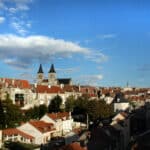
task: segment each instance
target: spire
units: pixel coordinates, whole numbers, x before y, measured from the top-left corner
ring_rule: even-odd
[[[50,69],[48,73],[56,73],[54,67],[54,65],[52,64]]]
[[[43,73],[42,65],[40,63],[40,66],[38,72],[39,73]]]

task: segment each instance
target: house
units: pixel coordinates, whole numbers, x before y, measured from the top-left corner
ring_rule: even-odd
[[[7,128],[9,129],[5,129],[2,131],[3,141],[14,141],[12,142],[17,141],[19,141],[25,143],[34,143],[35,142],[35,138],[30,134],[32,133],[28,134],[18,129],[14,128]]]
[[[7,78],[0,78],[1,89],[0,93],[1,91],[1,99],[4,100],[6,99],[7,94],[9,94],[9,98],[12,100],[13,104],[15,104],[22,107],[25,105],[33,103],[32,100],[33,100],[32,97],[32,93],[30,83],[26,80],[17,79]]]
[[[117,93],[113,101],[114,108],[114,112],[120,111],[124,111],[129,109],[130,105],[129,106],[129,101],[126,99],[125,99],[123,94],[121,93]]]
[[[41,118],[40,120],[43,121],[50,123],[53,123],[56,129],[56,131],[55,136],[59,136],[64,135],[69,132],[72,131],[73,121],[73,120],[70,113],[66,112],[60,112],[56,113],[48,113]]]
[[[33,121],[28,122],[24,124],[23,124],[16,129],[18,129],[23,132],[27,134],[29,134],[33,136],[34,138],[34,144],[42,144],[47,143],[47,140],[48,142],[56,131],[53,124],[52,123],[48,123],[43,121],[37,121],[33,120]]]

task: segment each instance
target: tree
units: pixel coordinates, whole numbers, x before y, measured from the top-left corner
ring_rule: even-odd
[[[48,109],[46,105],[40,105],[39,108],[39,116],[37,117],[41,118],[46,112],[47,114]]]
[[[75,102],[74,110],[74,114],[86,114],[87,113],[87,109],[88,99],[89,101],[88,97],[84,96],[80,96],[82,97],[78,97],[78,98]]]
[[[19,125],[22,120],[22,115],[21,111],[19,107],[13,104],[12,103],[12,102],[9,97],[10,96],[6,96],[6,99],[4,101],[0,101],[0,126],[1,129],[15,127],[18,125]]]
[[[91,120],[94,121],[95,119],[102,118],[107,118],[111,116],[112,114],[113,116],[113,109],[112,105],[109,105],[105,103],[105,101],[90,100],[88,103],[88,108],[87,106],[88,110],[88,113]]]
[[[3,129],[5,126],[5,124],[4,119],[5,119],[4,116],[4,112],[2,104],[2,101],[0,99],[0,129]]]
[[[54,97],[51,101],[48,107],[48,111],[49,113],[54,112],[60,112],[61,110],[60,105],[61,107],[62,102],[62,98],[58,95]]]
[[[39,106],[35,106],[32,108],[31,108],[25,112],[24,122],[25,121],[27,121],[31,119],[40,119],[46,112],[47,114],[47,110],[48,110],[46,105],[41,105]]]
[[[100,117],[99,108],[98,101],[94,100],[90,100],[88,103],[87,108],[87,110],[90,120],[94,120]]]
[[[72,112],[75,106],[75,97],[74,96],[70,96],[66,99],[65,106],[65,110],[68,112]]]

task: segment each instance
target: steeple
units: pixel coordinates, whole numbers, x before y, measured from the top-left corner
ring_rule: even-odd
[[[54,65],[52,64],[50,69],[48,73],[56,73],[54,67]]]
[[[42,65],[40,63],[40,65],[39,69],[37,73],[43,73]]]

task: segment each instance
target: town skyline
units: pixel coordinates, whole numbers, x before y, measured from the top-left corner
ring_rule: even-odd
[[[136,0],[134,2],[128,1],[123,2],[117,1],[114,2],[110,0],[106,1],[100,1],[96,0],[92,1],[88,0],[86,2],[82,1],[54,0],[48,0],[43,2],[40,0],[0,0],[0,59],[1,77],[26,79],[33,82],[36,78],[36,74],[40,64],[42,64],[44,73],[47,75],[49,69],[52,63],[54,64],[58,77],[68,77],[72,78],[75,84],[89,84],[97,86],[118,86],[125,87],[127,82],[133,87],[149,87],[150,83],[149,74],[150,76],[149,47],[150,32],[149,28],[150,22],[149,18],[150,12],[149,8],[150,2],[146,1]]]

